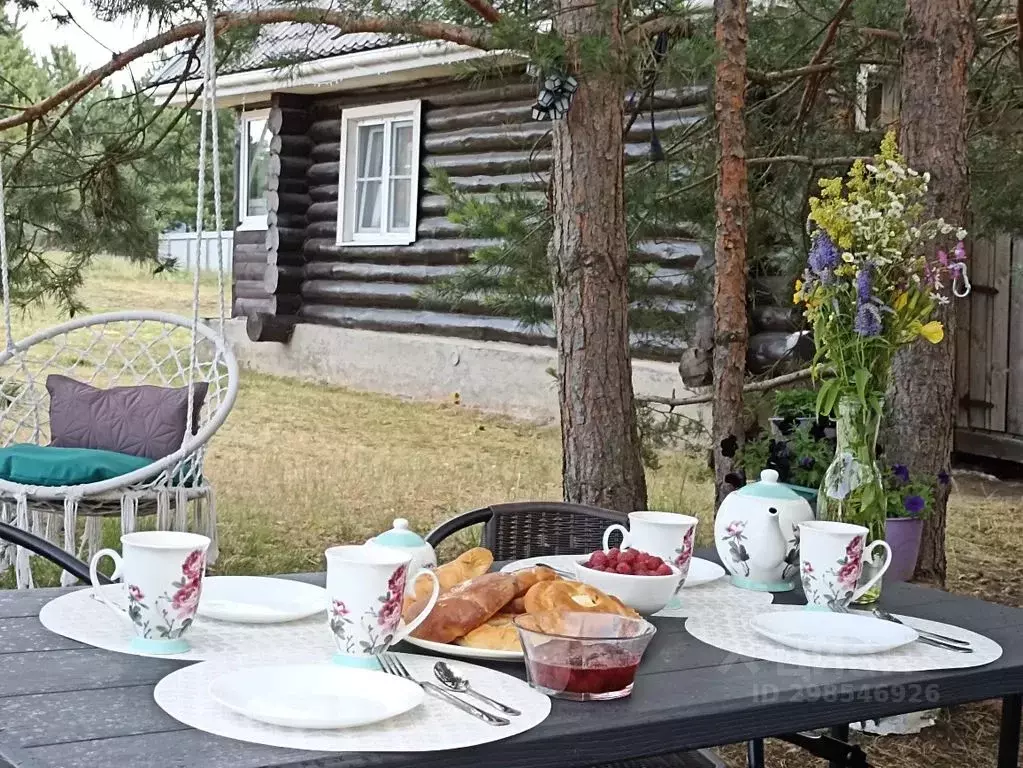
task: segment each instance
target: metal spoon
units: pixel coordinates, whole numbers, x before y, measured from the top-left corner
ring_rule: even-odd
[[[520,711],[505,705],[474,690],[467,679],[459,677],[444,661],[440,661],[435,664],[434,669],[435,676],[444,685],[455,692],[468,694],[508,715],[517,716],[521,715]]]
[[[929,637],[944,642],[967,647],[971,644],[967,641],[913,627],[885,610],[876,607],[873,612],[877,618],[906,626],[910,626],[914,629],[923,637]]]

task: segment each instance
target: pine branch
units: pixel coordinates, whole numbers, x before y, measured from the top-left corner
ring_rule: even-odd
[[[693,29],[688,18],[675,15],[668,16],[658,16],[636,24],[626,31],[627,42],[633,44],[641,40],[653,37],[662,32],[667,32],[673,36],[688,37],[692,35]]]
[[[340,12],[303,8],[273,8],[266,10],[240,13],[228,12],[217,14],[215,34],[219,35],[230,29],[245,26],[287,22],[316,23],[336,27],[344,33],[365,32],[411,35],[427,39],[445,41],[483,50],[491,49],[491,34],[487,30],[441,22],[418,22],[388,17],[353,17]],[[143,42],[114,57],[108,62],[66,85],[47,98],[28,107],[19,114],[0,120],[0,131],[32,122],[72,98],[94,89],[106,78],[143,56],[175,43],[204,33],[205,22],[197,21],[174,27]]]
[[[859,160],[866,162],[872,161],[872,156],[847,156],[816,158],[801,155],[780,155],[750,158],[746,161],[752,165],[767,165],[777,163],[785,163],[805,165],[813,167],[848,166]]]
[[[798,371],[785,374],[769,379],[752,382],[743,386],[743,392],[764,392],[788,384],[812,378],[813,374],[812,367]],[[673,408],[710,403],[715,398],[712,391],[707,393],[679,399],[656,396],[643,396],[635,398],[636,402],[640,404],[652,404],[665,405]]]
[[[842,20],[852,4],[853,0],[842,0],[840,5],[827,29],[825,36],[809,63],[810,66],[821,62],[828,51],[834,43]],[[814,73],[808,79],[805,85],[804,90],[797,112],[795,121],[798,126],[806,116],[816,100],[821,80],[822,73]]]
[[[475,11],[482,18],[489,23],[494,24],[498,23],[501,19],[500,13],[486,0],[463,0],[463,2]]]
[[[748,70],[748,79],[752,82],[763,85],[768,85],[789,79],[806,77],[814,74],[833,70],[838,67],[838,62],[827,62],[785,70],[769,72],[761,72],[754,70]]]

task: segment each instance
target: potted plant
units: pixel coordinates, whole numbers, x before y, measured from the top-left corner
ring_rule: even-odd
[[[772,437],[766,433],[747,441],[739,453],[738,459],[746,478],[758,478],[763,469],[775,469],[779,474],[779,480],[808,501],[813,507],[816,503],[818,488],[834,455],[835,446],[834,441],[825,435],[820,423],[815,418],[798,425],[784,438]]]
[[[912,474],[904,464],[893,464],[885,471],[884,480],[887,507],[886,540],[892,551],[892,560],[884,578],[889,581],[907,581],[912,578],[918,560],[924,521],[933,510],[935,491],[934,483]],[[947,483],[949,479],[947,472],[939,472],[937,483]]]

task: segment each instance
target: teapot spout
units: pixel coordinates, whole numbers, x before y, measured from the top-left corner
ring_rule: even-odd
[[[753,565],[762,569],[775,569],[781,566],[786,556],[786,541],[782,531],[780,515],[776,507],[770,507],[761,527],[761,535],[760,546],[751,548],[750,560]]]

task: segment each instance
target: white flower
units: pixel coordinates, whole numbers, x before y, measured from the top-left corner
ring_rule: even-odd
[[[967,231],[963,228],[959,228],[956,232],[956,236],[957,240],[965,240],[968,235]]]
[[[922,178],[924,182],[924,184],[929,184],[931,177],[930,173],[926,171],[922,174]]]

